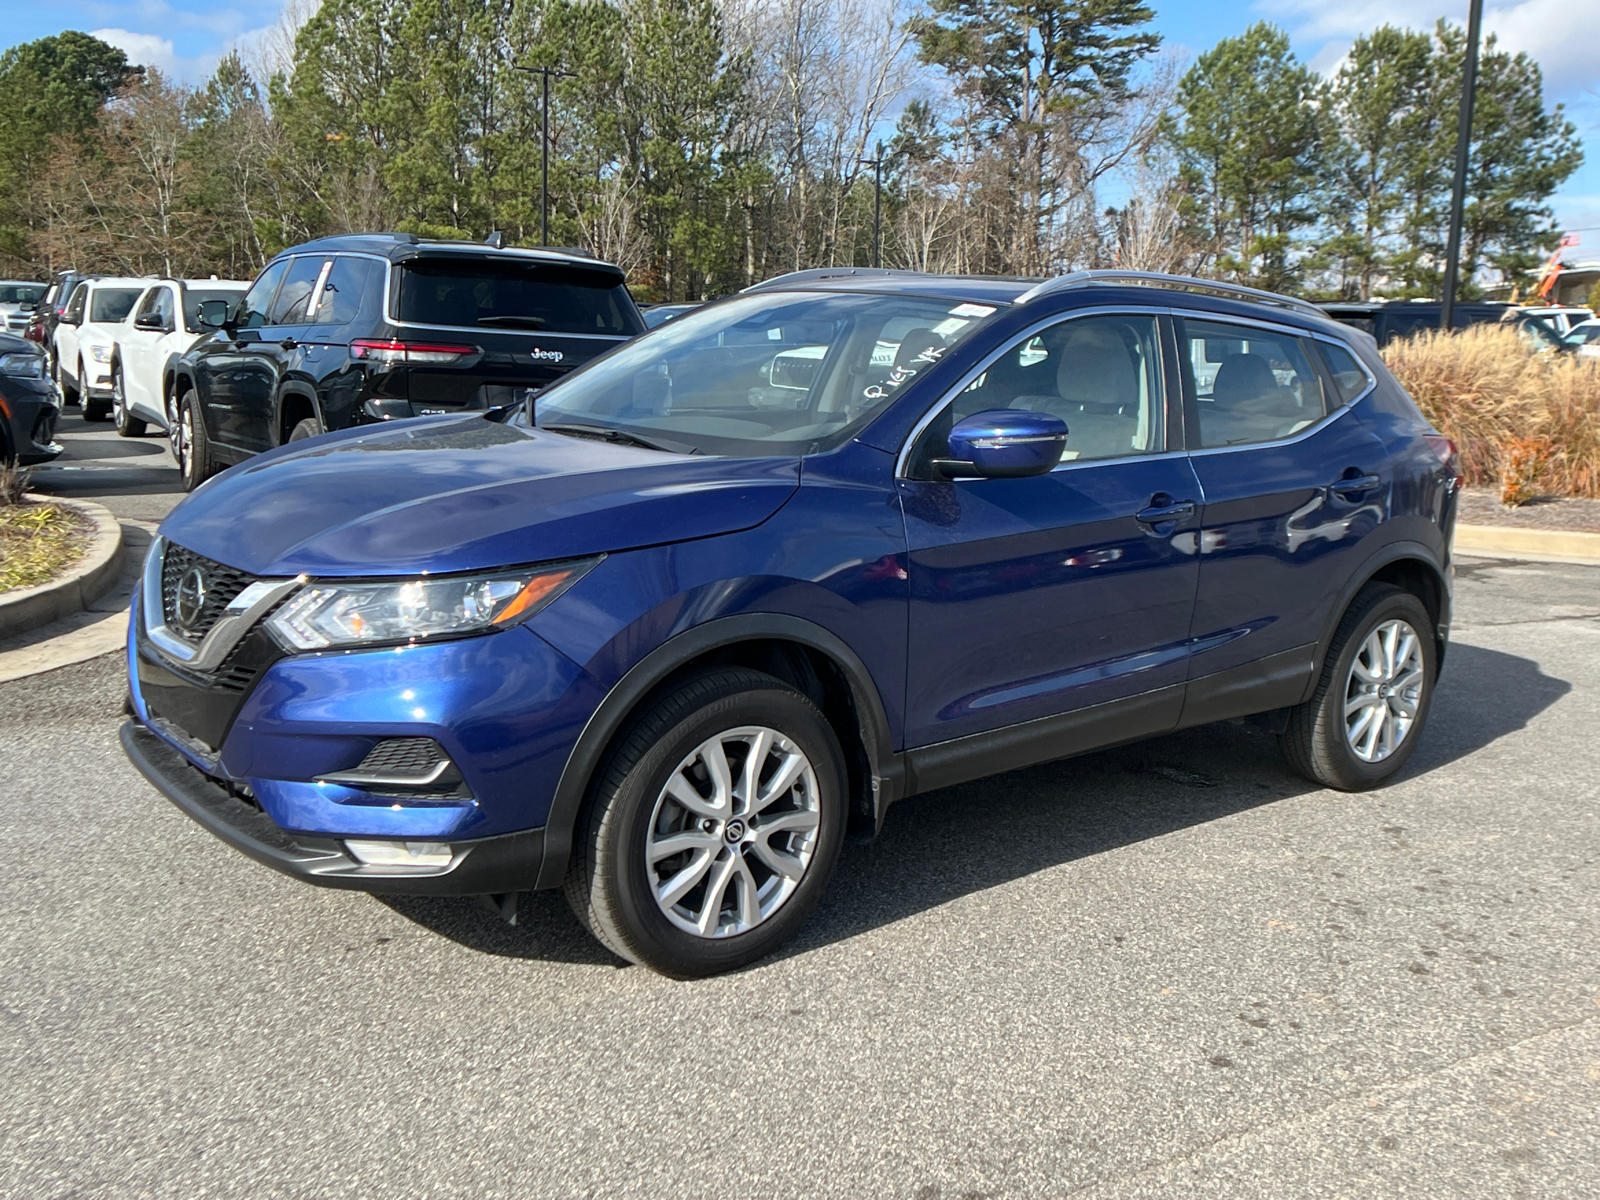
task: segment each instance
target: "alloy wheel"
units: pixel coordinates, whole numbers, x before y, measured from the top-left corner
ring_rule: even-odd
[[[1425,684],[1425,670],[1420,637],[1408,622],[1396,619],[1382,622],[1367,635],[1352,663],[1345,691],[1344,714],[1347,740],[1353,753],[1363,762],[1376,763],[1388,758],[1403,743],[1415,723]]]
[[[645,848],[647,877],[660,910],[676,927],[701,938],[721,938],[743,933],[771,918],[793,895],[815,854],[820,820],[820,797],[814,767],[798,745],[778,731],[761,725],[730,729],[705,740],[675,768],[654,804]]]
[[[181,475],[188,471],[187,458],[193,435],[192,415],[188,403],[182,403],[178,420],[172,423],[170,437],[171,446],[174,458]]]
[[[123,372],[119,363],[112,375],[112,417],[120,429],[126,422],[127,418]]]

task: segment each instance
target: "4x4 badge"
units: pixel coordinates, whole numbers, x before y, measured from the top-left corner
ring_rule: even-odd
[[[179,583],[176,599],[174,616],[178,625],[186,631],[191,631],[201,616],[207,591],[205,576],[199,567],[194,567],[184,574]]]

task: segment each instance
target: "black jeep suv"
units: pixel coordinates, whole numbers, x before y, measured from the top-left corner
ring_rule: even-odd
[[[179,359],[166,400],[173,447],[188,490],[229,464],[286,442],[368,422],[510,405],[646,328],[619,268],[576,252],[501,248],[497,245],[427,240],[406,233],[328,237],[286,250],[269,263],[237,306],[213,300],[201,305],[201,323],[214,330]]]

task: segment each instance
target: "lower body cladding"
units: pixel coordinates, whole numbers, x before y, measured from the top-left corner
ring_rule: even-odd
[[[161,654],[146,638],[136,606],[128,646],[134,716],[122,729],[122,744],[134,765],[185,813],[240,852],[306,882],[385,894],[475,895],[523,892],[536,886],[544,856],[544,826],[559,778],[587,714],[599,703],[598,688],[584,672],[524,627],[432,645],[287,656],[259,628],[210,676],[193,675]]]

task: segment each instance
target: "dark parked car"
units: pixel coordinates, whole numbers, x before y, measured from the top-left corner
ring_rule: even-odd
[[[1333,319],[1373,336],[1381,348],[1393,339],[1440,328],[1443,306],[1437,302],[1407,301],[1376,301],[1372,302],[1325,302],[1319,306]],[[1455,304],[1452,315],[1452,328],[1459,329],[1475,324],[1499,322],[1512,310],[1504,303]]]
[[[61,453],[64,448],[53,440],[59,414],[55,388],[46,371],[46,358],[37,346],[21,338],[0,333],[0,462],[27,465],[49,461]]]
[[[872,833],[898,799],[993,773],[1211,722],[1248,717],[1279,733],[1291,767],[1326,787],[1369,789],[1401,769],[1422,735],[1450,628],[1457,459],[1363,338],[1304,303],[1197,280],[1095,271],[1039,283],[836,269],[782,278],[691,313],[616,349],[518,407],[350,430],[271,451],[185,500],[159,528],[135,603],[128,656],[134,713],[121,738],[137,768],[193,818],[247,855],[307,882],[393,894],[488,895],[509,915],[526,889],[560,887],[589,930],[619,955],[683,977],[723,971],[769,952],[804,923],[826,885],[848,826]]]
[[[646,327],[617,267],[572,252],[514,249],[386,234],[332,237],[289,249],[268,264],[236,307],[214,301],[201,306],[201,319],[218,332],[199,341],[176,363],[169,428],[186,487],[192,490],[216,471],[273,447],[326,431],[400,418],[488,409],[514,404]]]

